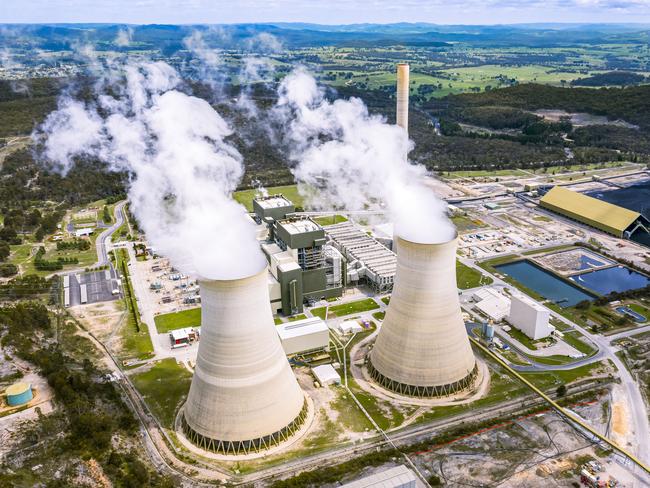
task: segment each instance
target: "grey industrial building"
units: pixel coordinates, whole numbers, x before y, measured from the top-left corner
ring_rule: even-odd
[[[383,293],[392,290],[397,267],[397,259],[395,254],[384,245],[350,222],[344,222],[326,227],[325,231],[332,244],[343,254],[347,261],[347,279],[352,282],[357,281],[367,282],[376,292]]]
[[[327,244],[325,232],[321,226],[309,218],[294,215],[295,209],[293,203],[282,195],[257,197],[253,202],[255,217],[258,222],[266,225],[268,232],[261,246],[269,262],[271,274],[280,284],[282,314],[291,315],[302,312],[304,301],[315,300],[342,296],[345,273],[345,261],[342,255],[333,247]]]

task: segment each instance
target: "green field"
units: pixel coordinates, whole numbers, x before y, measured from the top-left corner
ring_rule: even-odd
[[[318,217],[312,218],[315,222],[322,226],[331,225],[349,221],[345,216],[336,214],[336,215]]]
[[[121,346],[121,350],[118,356],[124,360],[131,360],[136,359],[141,360],[149,358],[153,355],[153,347],[148,330],[148,326],[139,319],[140,315],[137,305],[137,301],[131,299],[130,290],[130,279],[127,274],[126,278],[127,282],[124,287],[125,295],[123,302],[127,313],[120,329]],[[125,267],[121,264],[128,261],[127,253],[125,249],[118,249],[115,254],[116,258],[116,269],[121,272],[129,267]]]
[[[181,311],[154,316],[155,326],[158,333],[165,333],[174,330],[189,327],[197,327],[201,325],[201,307]]]
[[[485,276],[479,271],[469,267],[458,261],[456,262],[457,287],[461,289],[468,289],[477,287],[483,285],[490,285],[494,280],[489,276]]]
[[[269,195],[281,193],[286,197],[293,202],[296,207],[303,207],[304,203],[303,196],[299,193],[297,185],[288,185],[286,186],[279,186],[266,188]],[[249,212],[253,212],[252,202],[255,197],[261,192],[257,189],[249,189],[235,192],[234,195],[235,200],[244,205]]]
[[[339,305],[331,306],[329,308],[328,318],[333,318],[373,310],[379,308],[379,305],[371,298],[360,300]],[[319,307],[311,310],[311,313],[315,316],[325,319],[325,316],[327,307]]]
[[[131,380],[144,399],[154,415],[158,418],[162,425],[169,429],[173,429],[174,421],[177,412],[189,391],[192,375],[187,369],[180,365],[172,357],[156,362],[147,372],[132,374]]]

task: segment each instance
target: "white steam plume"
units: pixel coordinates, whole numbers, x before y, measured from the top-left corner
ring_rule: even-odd
[[[121,28],[118,30],[114,43],[119,47],[127,47],[131,45],[133,34],[133,30],[130,26],[125,28]]]
[[[369,114],[367,108],[360,99],[328,101],[312,76],[302,69],[298,69],[284,79],[279,89],[279,99],[276,113],[287,123],[290,142],[294,148],[291,157],[298,163],[293,171],[296,179],[318,189],[313,204],[325,208],[344,208],[351,211],[384,208],[394,223],[395,233],[402,238],[419,243],[438,243],[450,240],[455,234],[455,228],[446,216],[446,205],[422,182],[427,170],[422,166],[409,163],[407,156],[411,144],[405,131],[397,126],[387,124],[384,118]]]
[[[244,208],[232,199],[232,194],[244,173],[242,157],[234,147],[224,139],[232,133],[224,119],[204,100],[190,96],[178,90],[181,80],[175,70],[164,62],[125,65],[120,73],[108,73],[103,86],[97,88],[97,105],[91,105],[67,98],[60,101],[58,109],[49,116],[35,135],[43,141],[43,157],[59,165],[63,173],[70,168],[75,156],[85,155],[103,160],[114,170],[128,170],[132,176],[128,192],[132,210],[152,245],[185,273],[205,279],[235,279],[259,272],[267,264],[257,243],[252,222],[246,217]]]

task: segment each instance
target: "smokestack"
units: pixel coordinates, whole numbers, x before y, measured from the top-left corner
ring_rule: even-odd
[[[305,398],[289,365],[274,326],[269,299],[266,267],[258,273],[242,279],[201,281],[202,315],[201,338],[194,375],[183,415],[183,430],[189,439],[203,449],[224,454],[247,454],[271,447],[287,439],[301,427],[306,415]]]
[[[397,103],[396,121],[397,125],[401,127],[408,133],[408,120],[409,98],[410,83],[409,78],[409,65],[406,63],[399,63],[397,66],[397,89],[396,93]]]
[[[431,397],[448,395],[472,387],[478,370],[462,318],[456,283],[456,258],[457,236],[451,240],[438,244],[420,244],[396,237],[397,268],[394,288],[384,321],[369,357],[368,370],[373,379],[383,387],[400,394],[419,397]]]

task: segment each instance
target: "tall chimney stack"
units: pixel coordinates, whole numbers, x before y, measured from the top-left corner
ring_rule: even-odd
[[[397,66],[397,90],[396,94],[397,102],[397,110],[396,121],[397,125],[401,127],[408,133],[408,119],[409,97],[410,84],[409,77],[409,65],[406,63],[399,63]]]

